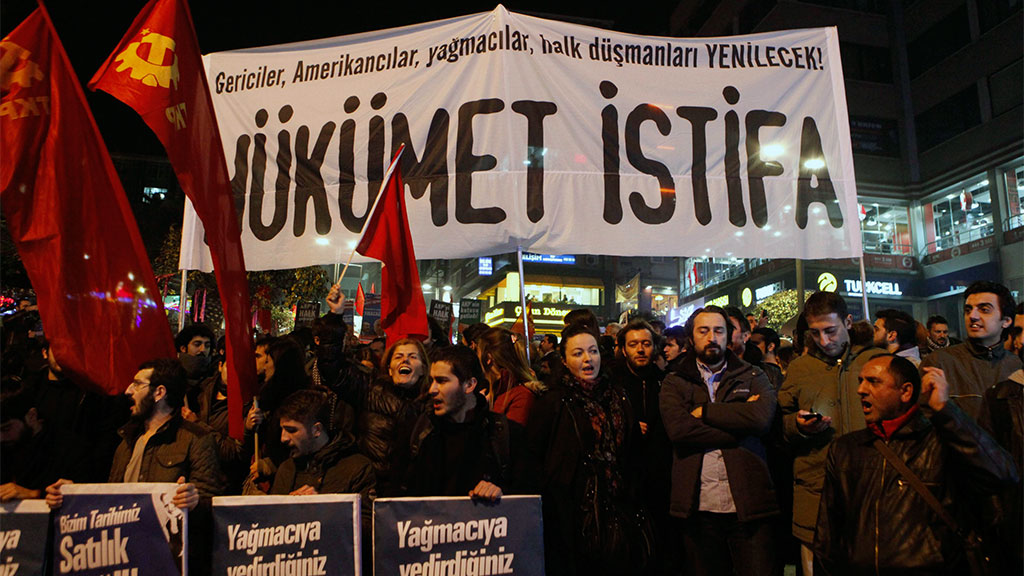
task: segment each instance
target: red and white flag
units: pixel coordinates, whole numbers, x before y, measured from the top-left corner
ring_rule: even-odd
[[[153,273],[125,193],[71,66],[45,9],[41,5],[0,43],[0,193],[8,227],[37,295],[40,314],[52,349],[63,370],[84,387],[111,394],[123,393],[142,362],[159,357],[174,357],[173,341]]]
[[[243,433],[243,404],[251,399],[256,382],[254,351],[250,329],[251,310],[238,218],[197,39],[187,3],[183,0],[150,0],[141,11],[118,46],[90,81],[90,88],[106,91],[135,110],[162,142],[181,185],[203,223],[213,262],[225,319],[230,435],[241,440]]]
[[[390,343],[408,337],[425,340],[429,334],[426,309],[419,278],[405,204],[405,190],[398,161],[403,149],[399,149],[389,167],[380,195],[373,213],[366,223],[356,251],[365,256],[382,261],[381,325]]]

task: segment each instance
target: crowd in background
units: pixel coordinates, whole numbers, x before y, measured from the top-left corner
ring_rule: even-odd
[[[368,543],[373,498],[397,496],[466,496],[496,502],[505,494],[541,494],[547,574],[781,574],[785,564],[797,564],[803,574],[920,573],[1022,573],[1022,500],[1018,471],[1024,466],[1022,338],[1024,312],[1002,285],[979,281],[965,292],[963,343],[951,338],[948,319],[933,315],[922,323],[900,310],[880,310],[870,322],[853,322],[842,298],[826,291],[811,295],[792,335],[780,335],[761,318],[735,308],[701,307],[680,327],[646,317],[602,327],[586,308],[568,313],[563,332],[532,338],[479,323],[463,329],[456,346],[435,322],[430,339],[359,342],[340,314],[344,299],[335,285],[327,299],[332,311],[286,336],[260,336],[254,341],[259,393],[244,409],[244,438],[230,437],[223,339],[203,324],[189,325],[176,336],[177,357],[144,363],[121,398],[87,392],[65,373],[43,336],[30,300],[3,324],[2,449],[0,500],[45,498],[52,508],[61,506],[60,486],[68,482],[178,481],[177,505],[194,510],[192,571],[209,571],[209,499],[218,495],[357,493],[363,495],[364,543]],[[938,507],[912,486],[918,475]],[[911,472],[898,471],[894,458],[903,460]]]

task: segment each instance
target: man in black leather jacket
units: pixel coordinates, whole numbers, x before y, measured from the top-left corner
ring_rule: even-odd
[[[922,379],[908,360],[888,354],[871,359],[860,371],[858,392],[868,428],[841,436],[830,448],[814,543],[817,567],[825,574],[875,574],[899,571],[916,574],[968,574],[962,538],[951,531],[913,487],[873,445],[877,437],[887,444],[924,483],[958,523],[962,532],[972,527],[968,513],[975,495],[996,493],[1004,484],[1017,482],[1017,473],[1009,455],[949,399],[949,387],[942,369],[926,368]],[[934,412],[927,419],[918,405],[919,394]]]

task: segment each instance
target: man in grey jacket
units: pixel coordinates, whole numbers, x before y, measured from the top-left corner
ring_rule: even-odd
[[[922,373],[928,366],[943,369],[948,381],[950,398],[971,418],[976,420],[981,412],[985,390],[1009,378],[1012,373],[1021,368],[1021,361],[1003,347],[1003,330],[1011,326],[1014,320],[1015,303],[1008,289],[1000,284],[987,281],[979,281],[970,285],[965,292],[964,318],[967,329],[967,340],[963,343],[938,350],[928,355],[921,363]]]
[[[733,327],[725,310],[711,305],[696,311],[686,323],[692,342],[692,352],[683,360],[678,370],[663,381],[660,397],[660,408],[665,429],[674,448],[673,455],[670,512],[673,517],[686,519],[682,536],[688,574],[700,575],[729,574],[771,574],[775,567],[775,549],[770,519],[779,513],[762,439],[769,431],[776,407],[775,392],[763,371],[743,361],[727,348]]]
[[[786,378],[779,392],[779,403],[783,416],[783,437],[793,454],[793,534],[801,543],[802,576],[811,576],[813,560],[811,546],[813,542],[820,496],[824,480],[825,459],[830,443],[840,435],[864,428],[865,424],[857,393],[859,370],[870,358],[885,353],[882,349],[852,342],[850,333],[852,318],[842,297],[835,293],[822,291],[812,295],[804,306],[810,335],[814,342],[814,350],[794,360],[789,366]]]

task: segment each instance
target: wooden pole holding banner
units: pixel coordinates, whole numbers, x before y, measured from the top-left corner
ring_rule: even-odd
[[[181,284],[179,300],[179,307],[178,330],[180,332],[184,329],[185,311],[187,300],[187,270],[181,270]]]
[[[859,267],[862,299],[863,315],[863,319],[868,322],[871,322],[870,318],[867,291],[866,276],[863,253],[859,259]]]
[[[529,309],[528,311],[525,290],[525,281],[523,267],[523,252],[521,246],[517,246],[517,255],[519,279],[519,284],[521,305],[523,313],[523,323],[525,338],[524,344],[528,363],[532,363],[530,356],[530,340],[531,336],[529,332]]]
[[[339,284],[344,277],[350,265],[357,248],[361,242],[366,230],[366,226],[372,218],[383,195],[384,190],[390,180],[392,174],[397,165],[404,150],[406,144],[401,144],[382,180],[380,188],[372,206],[364,223],[358,240],[350,253],[342,270],[335,280],[335,284]]]

